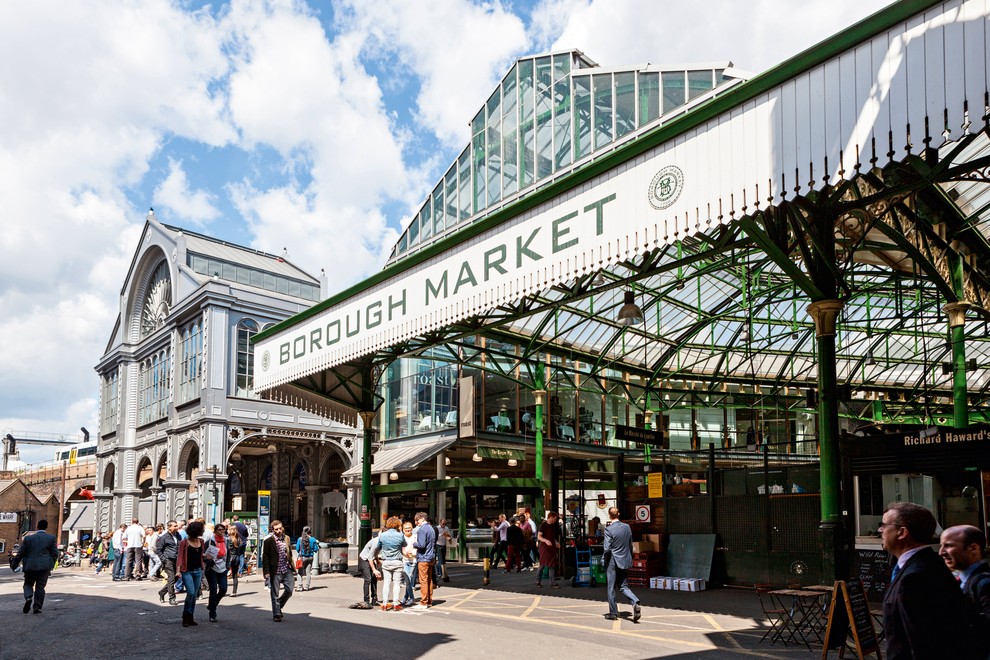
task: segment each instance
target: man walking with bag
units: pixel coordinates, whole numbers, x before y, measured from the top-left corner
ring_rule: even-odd
[[[618,587],[634,606],[633,622],[639,622],[641,615],[641,609],[639,600],[628,586],[627,577],[627,571],[632,565],[632,534],[629,525],[619,520],[620,513],[618,507],[611,507],[609,511],[610,521],[604,532],[604,561],[606,566],[607,584],[607,596],[609,612],[604,618],[615,621],[618,617],[618,612],[615,592]]]
[[[48,579],[58,557],[58,553],[55,536],[47,533],[48,520],[39,520],[37,527],[37,531],[26,535],[20,545],[16,562],[22,566],[24,579],[23,586],[25,601],[23,608],[25,614],[32,610],[36,615],[41,612],[45,597],[45,589]]]

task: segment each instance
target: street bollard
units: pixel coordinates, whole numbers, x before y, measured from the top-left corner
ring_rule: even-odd
[[[487,548],[483,548],[479,551],[483,559],[484,572],[483,583],[484,586],[488,586],[490,583],[490,569],[491,561],[488,555]]]

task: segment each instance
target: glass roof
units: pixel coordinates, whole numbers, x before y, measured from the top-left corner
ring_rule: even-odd
[[[471,122],[472,139],[433,190],[394,247],[387,266],[414,253],[516,199],[554,181],[559,176],[591,161],[594,156],[628,141],[744,80],[729,62],[670,68],[647,66],[604,70],[576,50],[522,58],[512,67]]]

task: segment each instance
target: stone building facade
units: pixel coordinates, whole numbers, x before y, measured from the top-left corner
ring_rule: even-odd
[[[271,492],[271,518],[281,518],[293,535],[307,523],[319,537],[347,535],[348,524],[356,524],[351,501],[346,509],[323,509],[324,495],[341,486],[340,474],[360,457],[354,427],[280,403],[262,400],[253,393],[253,334],[304,310],[324,297],[327,279],[312,277],[282,257],[264,253],[160,223],[151,211],[120,292],[120,311],[104,353],[96,368],[100,378],[100,424],[96,486],[96,526],[103,531],[136,517],[146,524],[203,516],[212,521],[237,510],[249,517],[258,511],[258,491]]]

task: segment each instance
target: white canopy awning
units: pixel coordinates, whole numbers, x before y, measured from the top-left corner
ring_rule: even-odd
[[[394,472],[402,472],[415,469],[423,462],[435,456],[452,445],[457,439],[455,434],[451,433],[431,438],[427,443],[405,444],[395,447],[384,447],[374,454],[372,465],[372,474],[380,474]],[[341,474],[343,478],[357,478],[361,476],[362,466],[358,463]]]

